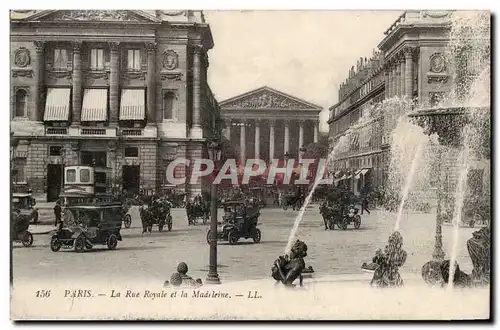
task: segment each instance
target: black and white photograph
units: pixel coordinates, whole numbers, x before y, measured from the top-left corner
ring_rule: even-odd
[[[492,12],[486,10],[366,10],[65,9],[9,10],[9,82],[1,88],[9,89],[10,165],[9,182],[10,218],[10,317],[12,321],[41,320],[208,320],[441,321],[491,321],[492,184],[491,63]]]

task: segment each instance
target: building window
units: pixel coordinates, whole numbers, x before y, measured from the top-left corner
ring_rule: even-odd
[[[77,182],[76,181],[76,170],[74,169],[68,169],[66,172],[66,182],[71,183]]]
[[[89,166],[106,167],[107,165],[106,156],[106,152],[104,151],[81,151],[81,161],[82,165]]]
[[[23,89],[20,89],[16,91],[15,98],[15,117],[24,117],[26,116],[27,96],[27,91]]]
[[[176,97],[175,93],[171,92],[166,92],[163,97],[163,118],[166,119],[173,119],[174,117],[174,106]]]
[[[61,156],[61,151],[62,147],[60,146],[50,146],[49,149],[49,155],[52,156]]]
[[[81,169],[80,172],[80,180],[83,184],[84,183],[90,182],[90,170],[88,169]]]
[[[94,70],[100,70],[104,69],[104,53],[103,49],[91,49],[90,64],[90,68]]]
[[[138,49],[131,49],[129,50],[128,51],[128,55],[127,57],[128,61],[127,68],[129,70],[140,70],[141,66],[141,57],[140,50]]]
[[[57,69],[64,69],[68,67],[68,60],[67,51],[66,49],[62,49],[56,48],[54,51],[54,62],[53,67]]]
[[[138,156],[138,147],[125,147],[124,152],[125,157],[128,158],[137,158]]]

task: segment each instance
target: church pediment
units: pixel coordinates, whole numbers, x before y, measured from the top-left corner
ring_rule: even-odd
[[[80,21],[103,22],[129,22],[148,23],[161,22],[156,17],[144,12],[133,10],[52,10],[50,11],[44,11],[25,18],[26,20],[35,21]]]
[[[263,87],[258,89],[229,99],[220,103],[221,108],[228,109],[279,109],[302,110],[322,110],[321,107],[300,99],[273,89],[268,87]]]

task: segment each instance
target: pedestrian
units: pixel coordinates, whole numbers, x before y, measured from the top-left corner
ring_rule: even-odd
[[[364,210],[365,211],[369,214],[370,214],[370,212],[368,208],[368,203],[369,205],[368,199],[366,194],[363,194],[362,198],[361,213],[362,215]]]
[[[61,215],[62,209],[60,204],[60,200],[57,200],[55,206],[54,205],[55,222],[55,226],[57,226],[61,221]]]

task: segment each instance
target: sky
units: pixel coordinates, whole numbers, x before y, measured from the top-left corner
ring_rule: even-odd
[[[370,57],[384,36],[384,32],[400,15],[403,11],[247,11],[204,11],[206,20],[210,25],[215,45],[209,52],[209,84],[219,102],[260,87],[267,86],[316,104],[322,107],[320,130],[327,133],[328,108],[338,102],[338,87],[347,77],[349,68],[354,65],[360,57]]]

